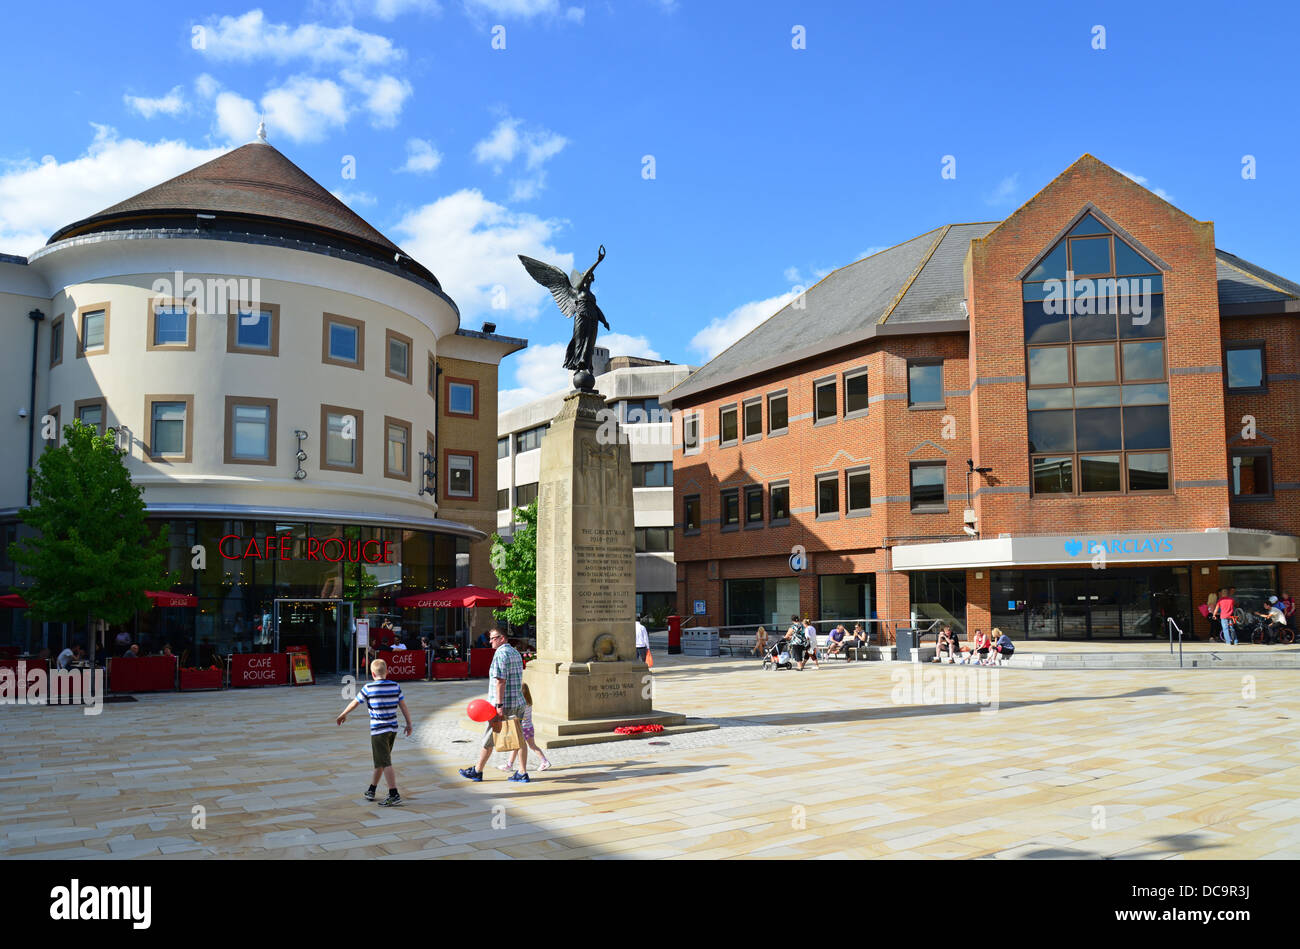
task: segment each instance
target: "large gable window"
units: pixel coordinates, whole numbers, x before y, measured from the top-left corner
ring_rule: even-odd
[[[1022,282],[1026,349],[1029,449],[1036,496],[1089,495],[1171,490],[1168,374],[1162,275],[1158,267],[1092,213],[1087,211],[1026,275]]]

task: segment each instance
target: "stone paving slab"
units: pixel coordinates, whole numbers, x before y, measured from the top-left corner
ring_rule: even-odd
[[[896,692],[917,673],[909,663],[828,663],[820,670],[763,672],[754,660],[689,658],[656,653],[655,705],[719,727],[709,731],[551,751],[554,768],[519,786],[492,768],[480,785],[455,774],[478,753],[474,734],[462,727],[465,705],[484,691],[483,682],[403,684],[418,730],[393,750],[405,804],[385,810],[360,799],[371,772],[365,719],[356,715],[341,729],[332,720],[344,704],[337,681],[306,688],[148,695],[89,717],[67,709],[0,706],[0,858],[263,859],[416,859],[1043,858],[1195,859],[1225,857],[1295,859],[1300,853],[1300,678],[1295,671],[1167,670],[1062,671],[920,666],[922,673],[997,676],[994,706],[932,705]]]

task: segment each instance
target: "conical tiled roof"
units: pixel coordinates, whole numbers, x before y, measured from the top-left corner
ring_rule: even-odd
[[[271,145],[254,141],[60,230],[51,237],[49,243],[89,230],[100,230],[113,220],[162,217],[199,212],[260,218],[356,239],[394,253],[399,248]]]

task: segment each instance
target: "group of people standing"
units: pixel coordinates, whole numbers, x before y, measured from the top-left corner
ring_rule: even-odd
[[[1235,586],[1211,592],[1201,611],[1210,623],[1210,639],[1221,639],[1226,645],[1238,645],[1236,629],[1245,619],[1245,612],[1238,606]],[[1290,625],[1296,610],[1296,602],[1287,592],[1282,591],[1277,595],[1269,595],[1264,611],[1253,611],[1254,615],[1268,620],[1273,631]]]

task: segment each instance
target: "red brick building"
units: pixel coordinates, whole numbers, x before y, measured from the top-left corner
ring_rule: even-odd
[[[779,624],[795,612],[825,620],[875,617],[891,624],[942,618],[969,630],[999,626],[1014,638],[1124,638],[1166,635],[1166,615],[1202,639],[1210,632],[1196,610],[1213,588],[1234,586],[1247,607],[1280,590],[1300,594],[1300,335],[1300,286],[1215,248],[1213,223],[1195,220],[1094,157],[1083,156],[1005,221],[944,226],[836,271],[704,366],[662,399],[680,419],[674,466],[678,610],[716,625]]]

